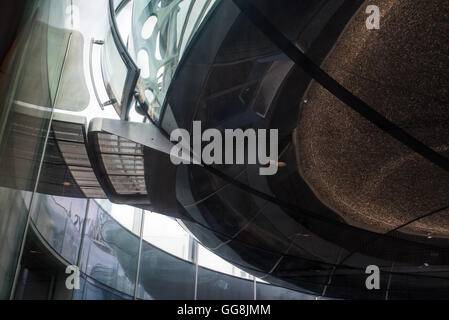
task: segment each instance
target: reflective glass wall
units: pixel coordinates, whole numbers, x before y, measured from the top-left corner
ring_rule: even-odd
[[[107,286],[115,289],[130,296],[134,296],[139,248],[139,238],[116,221],[100,206],[93,200],[90,204],[86,221],[85,232],[80,261],[80,268],[83,273]]]
[[[57,17],[65,17],[63,10],[65,1],[46,1],[35,0],[27,2],[15,40],[2,64],[0,86],[0,204],[0,274],[0,298],[5,299],[9,297],[16,273],[17,262],[20,254],[30,207],[40,172],[45,144],[49,131],[53,107],[57,98],[57,91],[63,67],[65,55],[70,38],[70,34],[62,31],[64,22]]]
[[[127,228],[111,216],[111,208],[108,203],[76,198],[73,194],[76,187],[55,141],[52,120],[55,114],[54,108],[63,109],[71,92],[65,85],[70,82],[70,74],[80,74],[73,59],[78,53],[85,53],[89,43],[73,30],[77,23],[77,12],[71,4],[82,2],[59,0],[28,0],[16,40],[2,66],[0,77],[0,253],[0,298],[35,299],[254,299],[261,290],[260,297],[270,297],[269,285],[261,286],[255,281],[236,277],[205,268],[198,263],[198,254],[191,250],[198,245],[179,246],[178,253],[172,254],[163,250],[163,237],[155,233],[154,223],[148,214],[140,214],[131,228]],[[195,10],[194,3],[200,3],[204,6],[205,2],[185,1],[183,17],[191,10],[192,22],[184,27],[185,40],[177,39],[183,49],[186,45],[191,31],[198,27],[206,12]],[[66,287],[66,269],[68,265],[80,267],[80,289],[70,290]],[[274,298],[287,289],[277,288]],[[205,8],[210,8],[214,2],[210,0]],[[51,190],[55,193],[68,196],[54,196]],[[86,66],[85,60],[78,68]],[[106,45],[115,45],[115,40]],[[103,52],[107,54],[107,46]]]
[[[48,246],[50,253],[59,256],[61,263],[60,269],[72,264],[79,266],[81,273],[80,288],[71,292],[60,285],[53,290],[52,298],[70,297],[74,299],[105,299],[112,300],[121,299],[170,300],[174,299],[193,300],[215,300],[292,299],[313,299],[316,297],[287,289],[226,274],[200,266],[196,258],[192,261],[186,260],[169,253],[144,240],[143,233],[148,235],[153,227],[141,221],[147,218],[150,222],[151,213],[136,216],[141,219],[135,229],[141,236],[122,225],[110,215],[111,206],[105,208],[96,201],[92,200],[87,201],[78,199],[39,195],[39,199],[33,207],[30,233]],[[56,277],[61,283],[61,277]],[[20,280],[17,287],[21,287]]]
[[[137,88],[145,99],[149,107],[148,114],[155,122],[159,121],[164,101],[171,82],[186,49],[196,33],[200,28],[203,21],[212,10],[217,0],[176,0],[172,1],[158,0],[133,0],[130,5],[132,6],[132,20],[131,37],[134,55],[141,72]]]

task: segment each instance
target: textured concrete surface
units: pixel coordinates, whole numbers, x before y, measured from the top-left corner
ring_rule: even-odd
[[[418,216],[449,205],[449,173],[437,167],[378,129],[330,94],[314,81],[309,87],[302,102],[295,138],[299,170],[302,176],[325,204],[339,213],[348,223],[377,232],[385,232]],[[322,66],[330,75],[382,114],[412,135],[449,158],[449,1],[443,0],[418,1],[414,0],[372,0],[366,2],[348,25]],[[402,231],[415,234],[449,237],[449,211],[447,210],[410,225]],[[365,12],[366,5],[377,4],[381,10],[380,30],[366,30],[365,21],[368,16]]]

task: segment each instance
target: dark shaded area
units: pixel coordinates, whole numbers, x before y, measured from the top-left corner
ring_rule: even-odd
[[[17,0],[13,1],[2,1],[0,4],[0,62],[2,62],[6,57],[17,36],[17,34],[19,31],[19,27],[27,4],[27,0]]]
[[[404,228],[400,231],[422,236],[448,237],[447,209],[437,210],[448,206],[449,174],[409,149],[402,146],[352,111],[314,82],[304,97],[308,102],[302,104],[296,139],[299,171],[321,200],[340,214],[348,223],[379,232],[385,232],[420,216],[436,210],[435,214]],[[323,68],[350,90],[356,93],[379,112],[443,156],[448,156],[449,85],[449,60],[446,54],[449,50],[449,41],[445,35],[449,29],[448,20],[449,7],[447,2],[435,1],[420,2],[406,1],[379,1],[375,3],[382,9],[382,29],[370,31],[363,27],[365,15],[360,13],[347,28],[332,52],[323,64]]]
[[[426,288],[434,288],[433,297],[441,297],[448,281],[445,272],[449,255],[445,239],[424,234],[410,235],[399,230],[387,235],[381,235],[362,225],[348,224],[343,215],[325,202],[298,172],[296,130],[298,119],[310,104],[305,93],[312,79],[301,64],[297,66],[253,24],[229,2],[221,2],[188,51],[175,76],[167,97],[165,116],[162,120],[162,128],[168,132],[174,128],[173,123],[190,131],[192,120],[201,120],[205,127],[214,127],[222,131],[228,128],[274,128],[280,131],[279,149],[281,165],[276,176],[260,177],[257,165],[216,165],[212,167],[178,167],[177,185],[182,186],[177,194],[178,199],[196,223],[186,222],[186,226],[211,250],[242,269],[272,282],[308,290],[325,296],[382,299],[395,292],[395,297],[422,297],[421,292],[429,293]],[[279,30],[317,65],[321,65],[326,57],[341,43],[354,17],[359,17],[357,27],[365,29],[365,6],[353,1],[316,1],[284,2],[252,1],[253,5]],[[380,265],[383,290],[376,292],[365,290],[365,267],[371,264]],[[323,158],[323,163],[328,162],[350,166],[355,153],[349,153],[347,157]],[[321,114],[311,111],[314,123],[319,123]],[[359,190],[356,178],[351,195],[356,196]],[[327,131],[332,138],[339,138],[340,132]],[[312,176],[320,177],[321,162]],[[357,97],[360,92],[344,82]],[[320,148],[326,141],[307,147]],[[328,191],[338,197],[339,188]],[[371,146],[384,153],[381,145]],[[387,115],[388,124],[397,123]],[[386,94],[380,90],[373,98]],[[328,172],[338,178],[337,170]],[[312,129],[299,127],[309,134]],[[406,56],[400,56],[404,63],[408,63]],[[333,73],[325,69],[330,75],[340,81]],[[338,150],[338,142],[331,145]],[[364,156],[369,157],[370,153],[365,150]],[[434,1],[429,6],[438,7]]]

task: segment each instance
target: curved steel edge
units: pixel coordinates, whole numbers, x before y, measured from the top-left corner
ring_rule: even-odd
[[[140,70],[130,55],[120,35],[115,15],[118,11],[114,10],[113,0],[109,0],[109,18],[111,27],[111,31],[114,41],[114,42],[121,57],[128,70],[125,82],[125,86],[123,90],[121,105],[121,109],[119,115],[121,120],[128,120],[130,107],[134,96],[134,93],[137,82],[140,75]]]

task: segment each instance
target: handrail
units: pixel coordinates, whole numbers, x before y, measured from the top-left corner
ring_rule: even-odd
[[[103,45],[105,41],[101,40],[96,40],[92,37],[90,42],[89,57],[89,71],[94,94],[99,105],[103,111],[105,106],[111,105],[117,102],[116,99],[112,99],[102,103],[98,93],[94,78],[93,69],[92,56],[93,50],[93,46],[94,44],[99,45]]]

